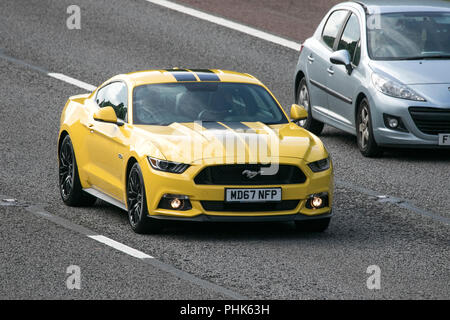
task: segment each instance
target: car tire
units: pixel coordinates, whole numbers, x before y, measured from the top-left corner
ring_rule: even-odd
[[[297,103],[301,105],[306,109],[308,113],[308,119],[298,121],[297,124],[300,126],[316,135],[320,135],[324,127],[324,123],[316,120],[312,117],[312,113],[311,109],[309,89],[305,78],[302,78],[297,89]]]
[[[83,191],[79,177],[78,169],[73,146],[69,135],[66,135],[61,143],[58,154],[59,188],[61,197],[64,203],[69,206],[79,207],[80,206],[90,206],[94,204],[97,198]]]
[[[310,220],[304,221],[295,221],[295,224],[298,231],[307,232],[324,232],[329,226],[331,219],[332,218],[323,218],[321,219]]]
[[[374,138],[373,132],[372,121],[369,102],[368,102],[367,98],[363,98],[359,104],[357,114],[356,120],[357,140],[358,147],[363,156],[368,157],[376,157],[380,156],[383,152],[381,148],[377,144]]]
[[[145,188],[143,177],[141,169],[137,161],[130,169],[128,176],[126,188],[127,198],[128,218],[130,225],[134,232],[141,234],[152,234],[160,232],[163,227],[162,221],[154,218],[150,218],[148,212]]]

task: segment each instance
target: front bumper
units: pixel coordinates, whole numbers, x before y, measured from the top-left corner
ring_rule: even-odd
[[[300,213],[294,214],[290,214],[267,216],[260,216],[256,215],[248,216],[225,216],[219,215],[201,214],[194,217],[177,217],[161,215],[151,215],[150,217],[155,219],[166,220],[190,221],[199,222],[285,222],[302,221],[315,220],[329,218],[333,216],[331,209],[329,212],[324,213],[311,216],[305,215]]]
[[[450,147],[439,146],[439,139],[438,135],[424,133],[418,128],[411,115],[409,108],[414,107],[439,108],[439,109],[450,110],[450,100],[442,103],[435,101],[420,102],[400,99],[387,96],[373,89],[371,96],[369,99],[371,110],[372,121],[374,138],[378,145],[386,147],[421,148],[439,148],[446,149]],[[404,132],[387,128],[384,122],[383,114],[399,117],[402,121],[408,132]]]
[[[194,178],[205,166],[217,164],[212,158],[199,164],[194,164],[181,174],[174,174],[153,170],[149,164],[141,166],[145,184],[148,210],[150,217],[162,219],[204,221],[292,221],[310,217],[316,217],[330,214],[333,198],[333,173],[332,163],[328,170],[314,174],[303,160],[295,158],[280,158],[280,163],[299,166],[306,176],[306,182],[299,184],[269,185],[253,185],[249,186],[237,185],[198,185],[194,183]],[[297,200],[298,204],[293,209],[276,211],[213,211],[207,210],[202,206],[201,201],[224,201],[225,188],[269,188],[272,187],[282,187],[282,201],[289,200]],[[183,211],[164,209],[158,207],[161,197],[165,194],[178,194],[188,196],[192,207],[191,209]],[[309,209],[305,207],[308,195],[327,192],[329,197],[329,206],[319,209]]]

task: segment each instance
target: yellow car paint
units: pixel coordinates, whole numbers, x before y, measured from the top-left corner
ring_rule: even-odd
[[[136,72],[116,76],[105,82],[92,93],[70,97],[62,112],[59,135],[59,142],[67,134],[71,137],[81,184],[84,189],[93,188],[119,202],[126,208],[126,189],[127,169],[131,160],[139,162],[144,179],[148,211],[150,215],[173,217],[192,218],[202,214],[213,216],[273,216],[299,214],[307,216],[319,215],[330,212],[333,199],[333,168],[331,162],[328,170],[314,173],[306,164],[329,157],[328,153],[320,139],[292,122],[284,124],[268,125],[258,122],[242,122],[253,130],[252,134],[267,144],[268,154],[261,155],[247,141],[244,134],[228,128],[235,136],[243,151],[239,154],[230,154],[220,140],[217,134],[210,130],[195,128],[196,123],[173,123],[167,126],[153,125],[134,125],[132,107],[133,87],[145,84],[178,82],[169,72],[162,70]],[[267,163],[268,162],[298,166],[306,176],[306,182],[298,184],[250,186],[236,185],[196,185],[193,178],[206,166],[225,164],[235,164],[243,159],[247,162]],[[240,212],[206,211],[199,201],[224,201],[224,189],[229,187],[244,188],[255,188],[282,187],[282,200],[299,200],[297,207],[288,211]],[[94,120],[94,114],[99,112],[100,108],[94,99],[99,88],[114,81],[121,81],[128,86],[128,122],[121,125]],[[157,208],[161,197],[166,193],[187,195],[190,199],[193,209],[183,211]],[[254,84],[264,87],[273,97],[283,113],[287,116],[272,93],[258,80],[251,75],[221,70],[212,70],[222,82],[233,82]],[[191,164],[189,168],[181,174],[177,174],[153,170],[148,161],[148,157]],[[329,198],[329,206],[321,209],[309,209],[305,207],[307,196],[327,191]],[[200,148],[201,157],[196,157],[185,148],[186,144],[194,141]],[[277,149],[274,153],[275,144]]]

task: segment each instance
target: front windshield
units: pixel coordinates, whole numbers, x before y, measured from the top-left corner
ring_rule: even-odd
[[[396,60],[419,59],[450,59],[450,12],[401,12],[399,13],[385,13],[378,16],[371,17],[376,23],[368,27],[368,48],[370,57],[375,60]]]
[[[246,122],[254,122],[258,121],[268,124],[288,123],[287,119],[272,96],[262,86],[242,83],[208,82],[179,82],[177,83],[170,83],[142,85],[134,88],[133,97],[133,120],[135,124],[158,125],[167,125],[174,122],[213,121]]]

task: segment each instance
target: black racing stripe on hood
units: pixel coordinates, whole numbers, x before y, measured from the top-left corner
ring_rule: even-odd
[[[222,121],[221,123],[222,123],[228,127],[234,130],[237,130],[249,132],[254,132],[254,130],[250,127],[241,122],[226,122]]]
[[[215,122],[203,121],[202,123],[201,121],[201,126],[206,129],[211,130],[227,130],[229,129],[217,122]]]
[[[199,77],[200,81],[220,81],[220,79],[212,70],[206,69],[191,69],[189,70],[193,72]]]
[[[164,70],[172,74],[173,75],[177,81],[198,81],[194,74],[190,71],[186,69],[166,69]]]

